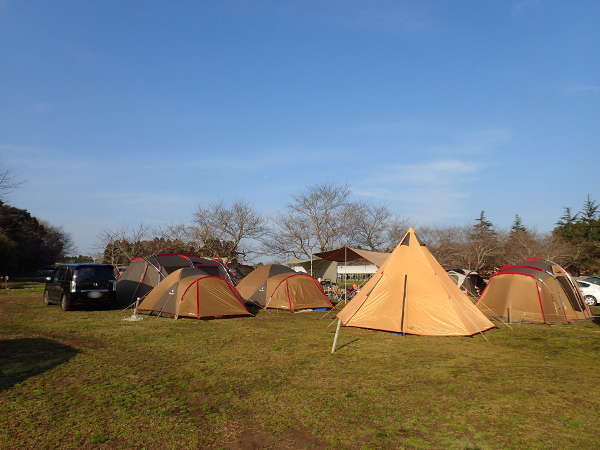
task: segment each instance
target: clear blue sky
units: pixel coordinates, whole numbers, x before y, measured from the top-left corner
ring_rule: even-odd
[[[600,3],[596,1],[506,0],[490,1],[176,1],[36,1],[0,0],[0,162],[27,182],[10,196],[9,202],[71,232],[81,253],[92,252],[100,230],[135,223],[158,224],[189,222],[196,205],[215,200],[246,199],[266,215],[281,210],[305,185],[326,182],[349,183],[356,197],[388,205],[399,217],[410,217],[414,224],[464,224],[472,221],[483,208],[498,226],[507,227],[518,212],[526,224],[548,231],[567,205],[579,207],[588,193],[600,200]]]

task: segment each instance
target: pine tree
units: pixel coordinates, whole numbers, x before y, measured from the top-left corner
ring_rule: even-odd
[[[578,214],[572,215],[570,207],[564,207],[564,213],[556,223],[557,226],[562,226],[575,223],[577,219]]]
[[[600,205],[596,201],[591,198],[590,194],[588,194],[582,210],[579,214],[580,216],[580,220],[586,223],[591,223],[598,219],[598,212]]]
[[[485,211],[482,210],[480,214],[479,218],[475,219],[476,223],[472,226],[471,235],[471,239],[476,239],[493,237],[497,236],[493,226],[493,223],[487,219],[485,215]]]
[[[513,224],[511,228],[511,234],[515,233],[519,233],[528,232],[527,228],[523,225],[521,217],[517,214],[516,213],[515,218]]]

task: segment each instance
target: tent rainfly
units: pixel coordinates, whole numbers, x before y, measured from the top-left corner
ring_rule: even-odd
[[[258,267],[238,283],[237,288],[244,299],[263,308],[268,308],[295,311],[306,309],[325,308],[331,308],[332,304],[325,294],[317,280],[307,274],[296,272],[286,266],[274,264]]]
[[[223,264],[218,261],[202,258],[193,254],[169,254],[165,253],[150,256],[145,258],[139,257],[133,258],[126,270],[118,280],[116,289],[117,299],[121,305],[130,305],[135,302],[137,298],[143,299],[157,284],[171,273],[182,268],[197,268],[202,270],[208,274],[219,276],[231,282],[231,278]]]
[[[214,275],[210,275],[201,270],[192,268],[183,268],[171,273],[154,288],[138,306],[137,312],[153,315],[164,315],[176,318],[187,317],[201,319],[251,315],[245,307],[241,298],[233,285],[223,278]]]
[[[340,325],[408,334],[435,336],[470,336],[495,327],[459,289],[425,246],[421,244],[414,230],[410,228],[401,241],[386,261],[358,293],[337,315]]]
[[[319,258],[340,263],[345,263],[358,260],[365,260],[378,267],[382,266],[390,255],[390,253],[364,250],[350,247],[341,247],[341,248],[314,254]]]
[[[565,269],[553,262],[541,259],[531,258],[520,264],[504,266],[492,276],[488,285],[477,302],[481,311],[489,317],[509,322],[558,323],[566,323],[576,320],[588,319],[592,316],[589,308],[575,283]]]

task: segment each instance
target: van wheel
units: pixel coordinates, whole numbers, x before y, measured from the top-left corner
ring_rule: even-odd
[[[47,291],[44,291],[43,297],[43,301],[46,306],[49,306],[51,304],[49,300],[49,296]]]
[[[585,301],[587,305],[591,306],[595,306],[597,303],[596,299],[594,296],[590,295],[586,295],[585,297]]]
[[[71,308],[71,304],[66,294],[63,294],[61,298],[61,307],[63,311],[69,311]]]

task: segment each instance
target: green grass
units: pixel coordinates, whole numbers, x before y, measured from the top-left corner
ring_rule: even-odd
[[[0,448],[324,448],[598,448],[598,412],[600,408],[600,326],[590,321],[562,327],[526,325],[502,327],[475,338],[441,338],[406,336],[356,329],[342,329],[338,353],[329,354],[334,328],[317,313],[260,312],[256,318],[205,321],[147,318],[139,323],[122,321],[129,313],[118,311],[61,311],[57,306],[43,307],[40,292],[0,297],[0,430]]]

